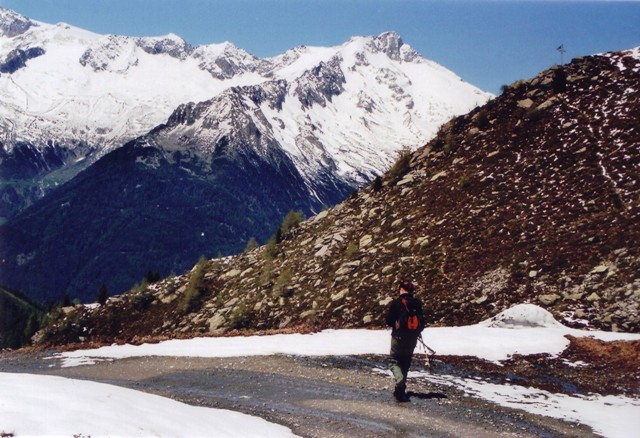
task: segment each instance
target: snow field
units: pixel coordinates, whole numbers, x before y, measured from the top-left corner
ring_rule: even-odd
[[[93,436],[201,436],[205,435],[236,436],[292,436],[290,430],[247,416],[233,417],[233,412],[193,407],[155,396],[107,385],[54,377],[0,373],[0,432],[13,433],[17,436],[70,436],[74,433],[85,433]],[[115,345],[94,349],[60,353],[55,356],[67,367],[92,364],[98,361],[147,356],[230,357],[282,354],[317,356],[337,355],[388,354],[390,337],[388,330],[327,330],[320,333],[176,340],[140,345]],[[535,305],[521,304],[479,324],[463,327],[427,328],[423,334],[426,343],[440,355],[472,355],[498,363],[515,354],[560,354],[569,343],[564,335],[589,336],[603,340],[640,340],[640,334],[572,330],[559,324],[549,313]],[[619,396],[572,396],[514,385],[501,385],[478,380],[411,371],[410,377],[459,388],[468,394],[516,409],[588,425],[596,432],[610,438],[629,437],[640,428],[640,399]],[[122,429],[113,422],[113,418],[123,418]],[[389,370],[375,369],[379,373],[388,374]]]
[[[35,437],[71,437],[76,435],[96,437],[209,437],[213,436],[228,437],[251,437],[282,438],[295,436],[288,428],[270,423],[263,419],[232,411],[191,406],[162,397],[116,386],[52,376],[0,373],[0,433],[12,433],[16,438]]]

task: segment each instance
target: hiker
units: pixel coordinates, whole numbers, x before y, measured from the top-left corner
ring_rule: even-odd
[[[408,371],[410,367],[413,353],[420,335],[424,327],[424,319],[421,301],[413,296],[415,288],[411,282],[403,279],[399,285],[399,296],[390,303],[386,319],[387,326],[392,327],[391,338],[390,360],[389,367],[393,374],[395,380],[394,397],[399,402],[408,402],[409,398],[406,393],[406,384]]]

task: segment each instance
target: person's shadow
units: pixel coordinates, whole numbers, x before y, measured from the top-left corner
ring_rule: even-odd
[[[422,393],[410,391],[409,391],[405,394],[409,397],[413,397],[421,399],[443,399],[448,397],[445,394],[437,392]]]

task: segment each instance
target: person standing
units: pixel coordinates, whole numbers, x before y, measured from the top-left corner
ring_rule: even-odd
[[[387,325],[392,327],[390,357],[389,367],[393,374],[395,382],[393,394],[397,402],[406,402],[410,401],[406,393],[406,385],[408,372],[411,365],[413,353],[420,335],[424,327],[424,319],[422,303],[418,298],[414,297],[415,287],[410,281],[403,279],[399,285],[399,296],[390,303],[386,318]]]

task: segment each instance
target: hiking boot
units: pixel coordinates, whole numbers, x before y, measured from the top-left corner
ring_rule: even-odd
[[[406,402],[410,401],[408,396],[405,394],[406,385],[402,383],[396,385],[394,390],[393,395],[398,402]]]

